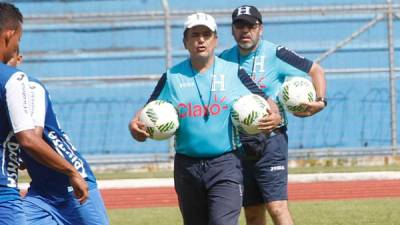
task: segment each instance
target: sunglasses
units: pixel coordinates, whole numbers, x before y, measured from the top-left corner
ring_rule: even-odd
[[[260,23],[250,24],[252,23],[241,22],[237,22],[233,24],[236,29],[242,29],[246,27],[249,29],[255,29],[260,26]]]

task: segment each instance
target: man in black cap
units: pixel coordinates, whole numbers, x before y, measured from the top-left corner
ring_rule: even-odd
[[[264,92],[278,102],[283,120],[281,126],[268,135],[263,133],[256,135],[249,135],[241,134],[241,141],[247,156],[243,158],[244,188],[244,195],[243,204],[245,208],[246,221],[248,225],[266,225],[266,215],[265,210],[267,209],[276,225],[293,225],[287,202],[288,196],[287,192],[288,174],[287,168],[288,164],[288,144],[286,131],[287,121],[285,112],[277,97],[280,87],[287,77],[310,75],[317,94],[316,101],[305,104],[307,111],[295,113],[295,116],[304,117],[313,115],[326,107],[327,103],[325,98],[326,84],[322,67],[284,47],[261,39],[263,31],[263,25],[262,16],[255,6],[244,5],[235,9],[232,15],[232,35],[238,44],[219,55],[224,59],[237,63],[241,69],[245,69],[247,73]]]

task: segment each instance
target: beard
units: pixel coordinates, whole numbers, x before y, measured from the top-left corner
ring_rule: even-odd
[[[243,50],[248,50],[252,49],[257,45],[254,43],[248,43],[250,42],[245,43],[241,43],[239,42],[238,44],[240,48],[245,49]]]
[[[258,40],[254,42],[246,42],[244,43],[238,42],[239,49],[240,47],[241,49],[249,51],[250,49],[250,51],[255,49],[257,46],[257,42]]]

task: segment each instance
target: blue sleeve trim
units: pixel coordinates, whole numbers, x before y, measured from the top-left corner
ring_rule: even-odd
[[[313,63],[312,61],[299,55],[283,46],[278,46],[276,49],[276,56],[283,61],[296,68],[306,73],[309,73]]]
[[[266,99],[268,99],[268,97],[257,85],[251,78],[244,69],[240,69],[238,73],[238,76],[241,81],[251,92],[252,93],[260,96]]]
[[[156,86],[151,95],[146,104],[152,101],[157,99],[160,95],[166,83],[167,79],[166,73],[163,73]]]

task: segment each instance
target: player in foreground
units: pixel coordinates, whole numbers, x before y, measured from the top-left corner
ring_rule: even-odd
[[[38,162],[62,174],[68,181],[72,187],[74,193],[80,202],[84,202],[88,195],[87,184],[76,169],[59,155],[55,153],[51,147],[41,138],[36,135],[34,130],[35,126],[31,113],[31,105],[32,101],[29,88],[29,83],[28,78],[25,73],[5,64],[13,57],[18,48],[22,33],[22,29],[23,17],[19,10],[12,4],[0,2],[0,101],[0,142],[1,140],[0,151],[1,168],[0,177],[0,224],[5,225],[22,225],[26,224],[25,217],[18,189],[17,187],[20,146],[24,148],[28,154]]]
[[[223,52],[219,57],[236,63],[249,74],[256,84],[269,96],[279,102],[277,96],[280,88],[286,77],[293,76],[303,76],[310,75],[316,91],[317,97],[315,102],[307,103],[307,111],[296,113],[295,116],[304,117],[314,115],[326,107],[327,103],[325,98],[326,86],[323,69],[318,65],[286,48],[261,39],[263,31],[263,24],[262,17],[257,8],[253,6],[244,5],[235,9],[232,15],[232,33],[237,45]],[[293,223],[287,204],[288,160],[288,141],[286,131],[287,121],[283,106],[278,104],[281,111],[282,123],[279,128],[274,130],[271,135],[260,134],[256,135],[247,135],[241,134],[241,140],[245,149],[249,156],[243,160],[244,178],[244,202],[246,221],[248,225],[266,225],[266,208],[273,219],[275,225],[292,225]]]
[[[72,189],[66,176],[50,169],[38,163],[24,151],[21,152],[21,157],[26,168],[32,180],[27,193],[23,200],[23,205],[27,223],[32,225],[53,224],[76,225],[107,225],[109,224],[104,204],[102,198],[98,189],[95,177],[88,164],[82,156],[76,150],[69,138],[62,130],[59,125],[53,109],[49,93],[43,84],[29,76],[29,87],[31,91],[32,100],[32,116],[35,123],[35,132],[37,136],[44,139],[52,148],[72,165],[73,165],[87,183],[89,191],[89,195],[86,201],[82,203],[76,200],[72,192]],[[16,68],[23,61],[18,49],[13,58],[7,64]]]
[[[172,103],[178,110],[180,126],[176,134],[176,151],[174,169],[174,177],[175,187],[183,220],[185,225],[237,225],[242,203],[242,178],[241,165],[237,151],[239,141],[234,132],[230,116],[230,112],[232,101],[241,96],[252,92],[265,96],[243,70],[238,73],[237,64],[230,63],[215,56],[214,51],[217,45],[217,26],[213,17],[203,13],[189,15],[184,25],[183,41],[185,48],[189,51],[190,57],[171,68],[163,74],[149,100],[159,99]],[[270,116],[261,120],[260,129],[265,132],[269,132],[281,122],[277,106],[269,99],[267,99],[272,109]],[[139,122],[139,111],[131,122],[129,127],[132,135],[137,141],[145,141],[149,136],[143,123]],[[207,110],[214,104],[218,111]]]

